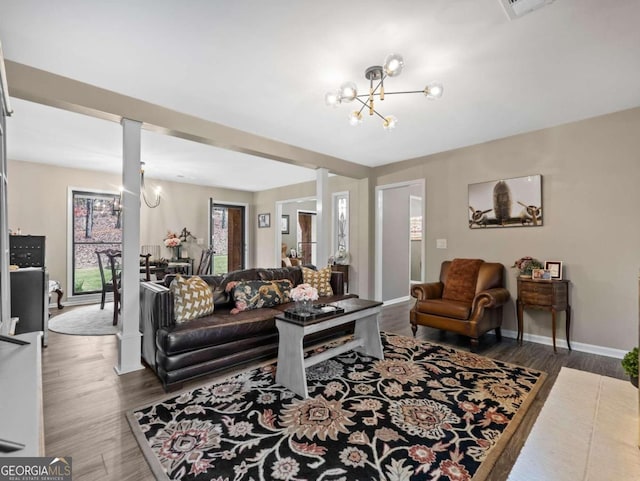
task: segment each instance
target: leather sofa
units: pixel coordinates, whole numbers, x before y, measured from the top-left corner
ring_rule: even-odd
[[[162,382],[165,390],[169,390],[181,382],[253,361],[276,357],[278,345],[278,334],[274,318],[292,304],[283,304],[270,308],[262,308],[230,314],[234,304],[230,294],[225,291],[228,282],[244,280],[266,280],[289,279],[295,287],[304,281],[301,267],[263,268],[241,270],[224,275],[205,275],[199,276],[210,286],[214,300],[214,311],[212,315],[181,323],[175,323],[173,296],[168,287],[175,276],[169,274],[161,283],[141,282],[140,330],[143,334],[142,345],[142,355],[144,360],[155,372]],[[321,297],[319,301],[327,303],[355,296],[344,294],[342,273],[332,272],[330,281],[334,294],[330,297]],[[305,338],[305,346],[330,337],[353,332],[353,323]]]
[[[410,322],[414,337],[419,325],[450,331],[470,337],[472,351],[478,347],[480,335],[495,328],[497,341],[501,341],[502,307],[510,298],[510,293],[504,286],[504,266],[499,263],[491,263],[476,259],[456,259],[452,261],[443,261],[438,282],[411,285],[411,295],[416,298],[416,302],[410,313]],[[452,262],[461,267],[452,275]],[[454,276],[457,284],[454,288]]]

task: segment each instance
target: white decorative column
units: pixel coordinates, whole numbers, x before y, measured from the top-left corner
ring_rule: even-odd
[[[133,371],[143,369],[141,362],[141,335],[139,331],[139,315],[140,309],[139,292],[140,274],[139,270],[140,236],[140,167],[141,145],[141,122],[123,118],[122,122],[123,132],[123,190],[122,215],[123,237],[122,247],[121,302],[120,328],[117,334],[118,344],[118,363],[115,367],[116,373],[121,374]]]
[[[328,169],[319,167],[316,171],[316,200],[317,204],[316,208],[317,236],[317,251],[316,259],[317,267],[321,268],[326,266],[330,255],[331,245],[331,196],[329,190],[328,179]]]

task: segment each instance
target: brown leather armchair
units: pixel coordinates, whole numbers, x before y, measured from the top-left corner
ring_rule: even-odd
[[[510,299],[510,293],[504,286],[504,266],[499,263],[491,263],[476,259],[455,259],[442,262],[439,282],[411,285],[411,295],[417,299],[414,307],[410,312],[410,320],[412,331],[415,337],[418,325],[422,325],[458,333],[470,337],[472,350],[477,349],[479,336],[494,328],[497,340],[501,341],[502,306]]]

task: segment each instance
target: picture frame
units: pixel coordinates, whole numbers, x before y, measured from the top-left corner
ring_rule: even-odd
[[[289,234],[290,232],[289,226],[290,216],[288,215],[282,215],[280,224],[281,230],[281,234]]]
[[[478,229],[512,227],[534,227],[543,226],[542,186],[542,175],[538,174],[478,183],[468,185],[468,225],[470,229]]]
[[[270,226],[270,213],[260,213],[262,214],[258,214],[258,228],[269,228]]]
[[[563,261],[545,261],[545,269],[549,270],[551,279],[556,280],[562,280],[563,277],[562,274]]]
[[[539,281],[548,280],[546,281],[551,280],[551,271],[547,269],[533,269],[532,272],[532,279],[535,280],[541,280]]]

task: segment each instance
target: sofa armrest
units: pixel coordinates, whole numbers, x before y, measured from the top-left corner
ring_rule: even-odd
[[[332,288],[334,295],[344,295],[344,276],[342,272],[332,271],[331,273],[330,284]]]
[[[166,287],[160,284],[152,282],[140,282],[140,310],[139,329],[143,336],[142,343],[142,355],[147,364],[155,370],[156,366],[155,362],[156,344],[156,333],[159,328],[171,326],[175,323],[173,316],[173,298],[170,290]]]
[[[442,282],[433,282],[435,283],[413,284],[411,287],[411,296],[415,297],[418,301],[422,300],[431,299],[437,299],[442,297],[443,290],[444,286]]]
[[[504,288],[493,288],[481,292],[476,295],[473,301],[472,311],[476,311],[480,307],[484,309],[499,307],[505,304],[510,298],[510,293],[508,289]]]

